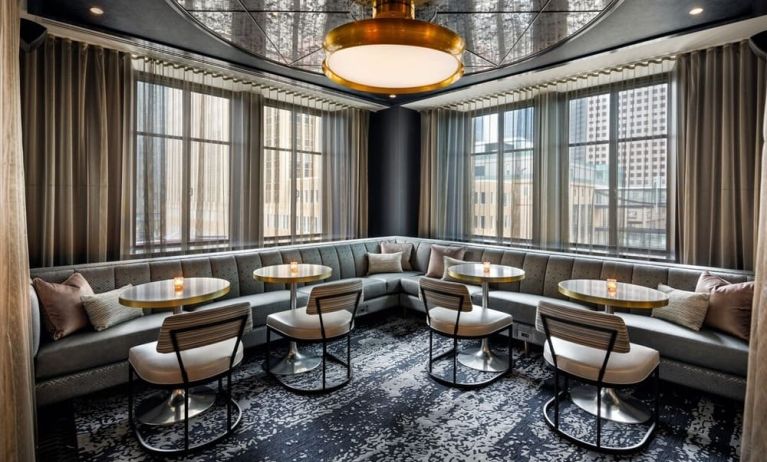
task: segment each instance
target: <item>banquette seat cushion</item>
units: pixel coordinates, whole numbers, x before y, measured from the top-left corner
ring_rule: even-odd
[[[246,302],[250,303],[252,310],[252,320],[254,326],[260,326],[265,325],[267,317],[271,314],[290,309],[290,290],[277,290],[275,291],[267,292],[242,296],[237,299],[238,302]],[[204,305],[199,309],[210,309],[232,305],[232,300],[220,300]],[[297,306],[301,306],[306,304],[308,300],[308,294],[299,289],[297,296]]]
[[[511,314],[515,322],[519,322],[527,324],[534,325],[538,303],[542,300],[550,300],[551,298],[545,296],[520,292],[500,291],[490,291],[488,295],[488,302],[489,306],[500,311]],[[566,306],[576,308],[582,308],[584,305],[564,300],[557,299],[557,303]],[[481,292],[475,292],[472,296],[473,303],[481,303]]]
[[[98,332],[90,330],[76,333],[57,341],[42,344],[37,355],[35,372],[38,379],[43,379],[85,370],[125,360],[131,347],[156,340],[163,320],[172,312],[168,311],[140,317]]]
[[[748,344],[734,336],[710,329],[705,328],[697,332],[661,319],[648,316],[628,313],[618,313],[624,320],[632,342],[636,342],[658,350],[663,357],[694,365],[711,368],[744,377],[746,376],[748,357]]]

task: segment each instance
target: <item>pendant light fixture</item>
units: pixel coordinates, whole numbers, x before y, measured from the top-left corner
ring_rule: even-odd
[[[323,70],[326,76],[335,82],[356,90],[393,95],[415,93],[434,90],[448,86],[462,77],[464,70],[462,59],[465,43],[462,37],[451,30],[436,24],[415,19],[415,6],[425,1],[403,0],[375,0],[363,2],[373,7],[373,18],[348,23],[335,28],[326,35],[323,46],[325,51]]]

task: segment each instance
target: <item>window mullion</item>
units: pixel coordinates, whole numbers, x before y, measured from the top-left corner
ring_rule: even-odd
[[[503,111],[500,111],[498,115],[499,122],[498,125],[498,146],[496,158],[497,159],[496,184],[496,238],[497,242],[502,242],[504,237],[503,220],[503,198],[502,194],[503,190],[503,169],[505,141],[503,137],[505,120]]]
[[[297,148],[297,111],[291,110],[291,168],[290,172],[291,182],[291,202],[290,223],[291,243],[295,243],[297,236],[296,230],[297,214],[297,190],[298,186],[297,181],[297,159],[298,155]]]
[[[182,129],[183,140],[182,143],[182,164],[181,173],[182,177],[181,214],[181,244],[183,250],[189,245],[191,234],[190,232],[191,198],[192,193],[191,186],[191,91],[184,88],[182,100],[182,112],[183,116]]]
[[[608,160],[609,203],[608,208],[608,248],[613,250],[613,252],[618,253],[618,229],[617,231],[618,217],[617,207],[618,199],[618,181],[617,177],[618,171],[618,94],[617,90],[612,90],[609,95],[609,137]]]

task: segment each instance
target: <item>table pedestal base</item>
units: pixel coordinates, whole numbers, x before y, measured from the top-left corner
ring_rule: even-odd
[[[275,374],[282,375],[289,375],[298,374],[310,371],[314,369],[320,365],[322,358],[318,356],[311,356],[300,353],[297,348],[297,344],[291,341],[289,351],[287,356],[275,364],[271,365],[270,371]]]
[[[600,414],[602,418],[616,422],[628,424],[637,424],[644,423],[650,420],[651,413],[647,406],[635,399],[620,396],[616,390],[611,388],[602,388],[601,395],[601,410]],[[579,386],[572,389],[570,393],[571,398],[574,404],[585,411],[593,415],[597,416],[597,391],[596,387],[590,386]]]
[[[505,355],[498,355],[492,352],[486,337],[479,348],[472,348],[458,355],[458,361],[463,365],[473,369],[488,372],[500,372],[505,371],[508,367],[508,357]]]
[[[214,392],[207,388],[200,388],[194,392],[190,391],[189,395],[184,399],[184,389],[173,390],[170,394],[164,393],[154,395],[142,400],[137,409],[138,421],[146,425],[157,426],[170,425],[184,421],[185,413],[185,405],[189,407],[188,415],[189,419],[200,414],[208,409],[214,404],[216,396]]]

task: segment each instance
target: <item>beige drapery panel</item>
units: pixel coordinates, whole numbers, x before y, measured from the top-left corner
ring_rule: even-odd
[[[368,198],[367,175],[369,111],[352,108],[344,108],[323,113],[322,193],[323,211],[322,220],[324,240],[347,239],[367,237],[368,231]]]
[[[759,172],[761,177],[760,190],[760,207],[757,224],[759,231],[755,258],[756,286],[753,306],[749,353],[741,458],[743,462],[756,462],[762,460],[767,452],[767,366],[767,296],[767,233],[763,230],[767,230],[767,162],[762,162]],[[761,134],[762,155],[767,157],[767,100],[765,103]]]
[[[471,206],[468,196],[466,169],[468,165],[466,155],[470,148],[470,139],[471,119],[466,112],[440,109],[421,112],[421,154],[419,222],[419,236],[443,239],[465,239],[467,207]]]
[[[232,122],[232,156],[230,164],[229,212],[231,217],[237,217],[230,224],[230,241],[232,249],[242,249],[264,245],[261,208],[262,196],[262,144],[263,100],[262,95],[247,91],[239,91],[233,99]]]
[[[49,36],[42,47],[22,56],[23,139],[26,180],[30,262],[32,266],[51,266],[120,258],[120,235],[122,215],[119,205],[122,187],[121,178],[124,145],[130,137],[129,120],[124,113],[129,106],[130,55],[120,52]]]
[[[754,250],[756,242],[756,218],[759,208],[761,158],[761,144],[759,132],[763,122],[762,105],[765,99],[765,63],[755,56],[745,41],[690,53],[679,56],[675,76],[678,94],[678,178],[677,191],[678,256],[682,263],[708,266],[747,269],[754,269]]]
[[[15,0],[0,2],[0,103],[0,190],[0,202],[3,208],[0,223],[0,308],[0,416],[0,459],[7,461],[33,461],[35,457],[34,434],[34,410],[30,315],[28,295],[29,281],[24,186],[20,92],[19,54],[19,2]]]

